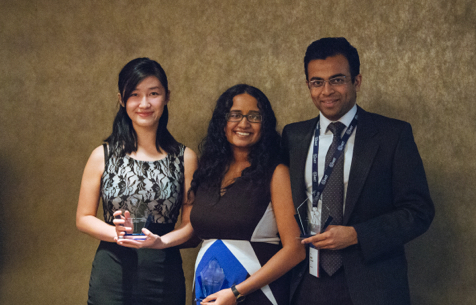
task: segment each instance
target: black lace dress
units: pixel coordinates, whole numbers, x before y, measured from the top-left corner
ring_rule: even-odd
[[[135,249],[123,247],[113,243],[101,241],[95,256],[90,277],[88,304],[185,304],[185,285],[180,252],[176,247],[162,250],[150,249]],[[119,157],[114,154],[107,158],[105,169],[102,177],[101,194],[103,201],[104,218],[107,223],[112,224],[114,212],[119,209],[133,211],[141,201],[145,203],[152,216],[152,222],[148,227],[154,234],[163,235],[173,230],[179,214],[183,198],[184,164],[183,156],[185,147],[180,144],[180,153],[176,155],[168,154],[165,158],[155,161],[139,161],[127,156]]]

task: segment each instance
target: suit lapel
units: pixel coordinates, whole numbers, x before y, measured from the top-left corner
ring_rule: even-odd
[[[290,176],[294,179],[295,185],[294,190],[297,195],[294,198],[294,204],[296,208],[307,198],[306,192],[305,175],[305,166],[310,145],[318,119],[318,116],[316,118],[306,122],[300,126],[300,127],[293,136],[294,136],[294,148],[292,152],[290,152],[290,156],[292,156],[294,165],[290,167]]]
[[[371,117],[362,108],[358,107],[359,118],[357,127],[353,154],[346,197],[346,201],[343,224],[347,225],[356,203],[359,197],[374,159],[379,147],[379,145],[373,138],[378,131]]]

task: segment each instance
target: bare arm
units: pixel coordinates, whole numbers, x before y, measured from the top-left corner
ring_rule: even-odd
[[[290,178],[288,168],[284,165],[279,165],[274,172],[271,183],[271,199],[279,233],[283,247],[261,268],[242,283],[236,285],[236,289],[244,296],[274,281],[283,275],[304,259],[306,256],[304,247],[296,237],[300,236],[300,231],[294,217],[294,207],[291,194]],[[203,303],[216,300],[213,304],[217,305],[222,304],[234,304],[236,300],[230,289],[224,289],[206,298]]]
[[[101,178],[104,170],[105,162],[104,158],[103,147],[99,145],[92,153],[85,167],[83,174],[80,191],[76,216],[76,225],[79,230],[93,237],[104,241],[113,242],[116,235],[115,227],[104,222],[96,217],[98,208],[100,192]]]
[[[146,236],[146,241],[139,241],[123,239],[116,239],[117,243],[123,246],[135,248],[146,248],[163,249],[179,245],[190,239],[193,234],[193,229],[190,223],[190,213],[193,201],[193,193],[189,197],[188,193],[194,173],[197,167],[197,155],[190,149],[186,147],[184,154],[184,198],[182,206],[181,223],[179,227],[173,231],[165,235],[161,236],[154,234],[145,228],[143,231]],[[119,224],[124,221],[113,221]]]

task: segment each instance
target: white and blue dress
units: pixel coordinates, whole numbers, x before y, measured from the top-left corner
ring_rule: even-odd
[[[251,182],[239,177],[233,184],[226,188],[226,192],[221,196],[219,187],[198,187],[191,215],[191,222],[195,232],[204,241],[198,254],[195,266],[195,299],[199,300],[205,297],[200,275],[203,269],[207,267],[210,260],[216,260],[224,272],[225,278],[221,289],[228,288],[233,284],[239,284],[265,264],[281,247],[275,218],[271,203],[269,185],[257,187]],[[246,296],[245,300],[241,304],[245,305],[252,304],[266,304],[281,305],[288,304],[289,292],[289,277],[285,275],[279,279]]]

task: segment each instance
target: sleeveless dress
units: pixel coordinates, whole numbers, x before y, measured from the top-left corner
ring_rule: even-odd
[[[180,253],[178,248],[171,248],[162,250],[152,249],[134,249],[125,247],[109,242],[101,241],[94,258],[89,285],[88,304],[156,304],[185,304],[185,283]],[[180,144],[180,151],[178,155],[168,154],[165,158],[155,161],[138,161],[128,156],[120,157],[114,154],[106,158],[105,170],[101,182],[101,194],[103,201],[104,219],[106,223],[113,224],[113,213],[118,210],[133,210],[141,201],[147,204],[152,219],[147,228],[157,235],[163,235],[173,230],[181,208],[183,199],[184,165],[183,157],[185,146]]]
[[[281,247],[276,221],[270,200],[270,192],[269,187],[257,187],[245,179],[239,178],[226,189],[226,193],[221,197],[219,188],[198,188],[191,213],[191,222],[195,232],[204,241],[198,254],[195,266],[195,300],[198,305],[205,296],[207,288],[202,283],[202,276],[210,261],[215,260],[223,270],[225,278],[221,286],[218,290],[231,287],[232,284],[239,284],[265,264]],[[239,305],[248,305],[252,304],[261,305],[271,304],[276,305],[283,305],[288,304],[289,296],[289,278],[288,274],[279,279],[246,296],[244,301]]]

